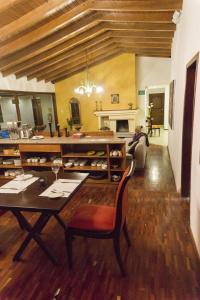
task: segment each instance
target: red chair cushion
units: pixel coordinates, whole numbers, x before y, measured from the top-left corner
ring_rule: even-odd
[[[6,212],[1,210],[0,211],[0,216],[4,214]]]
[[[114,229],[115,221],[115,217],[116,211],[115,207],[106,206],[90,205],[82,205],[77,211],[72,218],[68,226],[72,228],[76,228],[85,230],[98,231],[110,231]]]

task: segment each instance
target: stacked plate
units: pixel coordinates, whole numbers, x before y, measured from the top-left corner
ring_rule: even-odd
[[[81,166],[79,167],[87,165],[88,161],[87,159],[68,159],[68,160],[64,165],[64,166],[70,168],[68,167],[76,166],[74,167]]]
[[[108,166],[107,161],[108,160],[95,160],[91,162],[91,166],[96,167],[101,167],[103,169],[107,169]]]

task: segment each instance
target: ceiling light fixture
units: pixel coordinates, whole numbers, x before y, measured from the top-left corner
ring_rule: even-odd
[[[79,86],[76,88],[74,90],[75,93],[81,95],[87,95],[89,97],[93,94],[101,94],[103,91],[103,87],[99,85],[95,85],[92,81],[89,80],[89,70],[87,56],[87,52],[86,55],[86,78],[85,80],[81,82],[80,86]]]

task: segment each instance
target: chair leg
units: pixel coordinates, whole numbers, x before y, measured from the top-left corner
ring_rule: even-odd
[[[65,234],[66,245],[67,251],[68,261],[69,267],[71,270],[73,265],[72,254],[72,242],[73,238],[70,232],[68,231],[66,231]]]
[[[115,253],[118,264],[119,265],[122,276],[126,276],[126,274],[122,261],[120,250],[120,239],[119,237],[115,237],[113,240]]]
[[[127,242],[128,247],[132,246],[131,245],[131,243],[128,232],[126,221],[124,223],[123,230],[125,238]]]

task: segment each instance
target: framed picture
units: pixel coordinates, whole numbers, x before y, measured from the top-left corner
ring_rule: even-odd
[[[119,102],[119,94],[111,94],[111,104],[118,104]]]
[[[175,81],[173,80],[170,84],[169,100],[169,125],[172,130],[173,128],[173,122],[174,106],[174,93]]]

